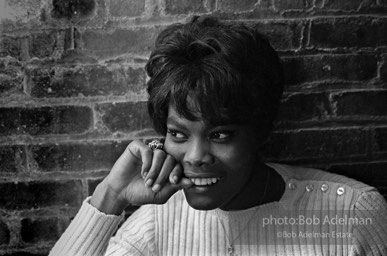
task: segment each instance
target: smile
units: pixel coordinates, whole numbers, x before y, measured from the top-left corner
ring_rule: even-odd
[[[217,183],[220,179],[221,178],[191,178],[190,180],[197,186],[209,186]]]

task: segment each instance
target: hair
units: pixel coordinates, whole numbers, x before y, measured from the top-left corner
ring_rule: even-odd
[[[278,106],[283,92],[283,76],[282,65],[276,52],[265,38],[256,29],[241,23],[222,23],[216,18],[209,16],[194,16],[190,21],[184,24],[178,23],[169,26],[158,35],[155,44],[155,48],[152,52],[145,68],[148,75],[147,89],[149,94],[148,111],[156,131],[164,136],[167,132],[166,123],[169,108],[171,104],[180,116],[192,121],[198,120],[198,111],[204,121],[212,125],[229,124],[248,124],[253,126],[257,133],[263,134],[266,138],[271,130],[278,110]]]

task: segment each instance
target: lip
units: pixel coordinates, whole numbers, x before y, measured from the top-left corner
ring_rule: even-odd
[[[209,179],[213,178],[222,179],[222,176],[216,175],[196,175],[194,176],[185,176],[185,178],[190,179]]]
[[[192,178],[222,178],[223,176],[223,175],[215,173],[211,173],[197,172],[184,172],[185,177],[189,179]]]

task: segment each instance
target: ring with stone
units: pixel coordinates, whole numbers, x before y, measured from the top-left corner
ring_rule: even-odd
[[[159,140],[155,139],[148,143],[149,148],[153,151],[157,149],[158,149],[162,150],[163,148],[163,143]]]

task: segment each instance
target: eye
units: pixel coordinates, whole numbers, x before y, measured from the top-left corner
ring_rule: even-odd
[[[225,141],[231,139],[235,132],[233,131],[216,131],[212,133],[210,137],[211,139],[221,141]]]
[[[184,134],[178,131],[170,129],[168,129],[167,132],[169,134],[176,139],[181,140],[183,140],[187,137]]]

